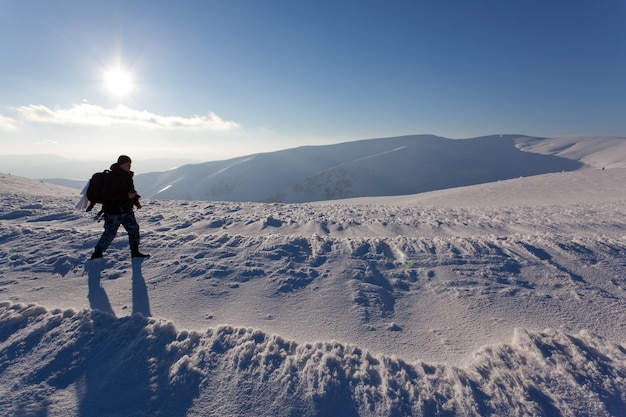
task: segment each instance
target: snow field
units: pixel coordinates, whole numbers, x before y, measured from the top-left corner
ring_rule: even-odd
[[[350,415],[354,416],[503,415],[621,416],[626,407],[625,291],[626,227],[624,170],[614,169],[561,173],[410,196],[303,204],[275,204],[150,200],[137,213],[142,232],[142,248],[154,257],[131,261],[125,233],[121,231],[102,261],[86,261],[103,228],[88,216],[73,209],[78,192],[4,175],[0,189],[0,304],[0,409],[4,415],[93,416]]]

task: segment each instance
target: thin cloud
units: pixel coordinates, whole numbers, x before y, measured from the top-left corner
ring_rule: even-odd
[[[58,145],[58,142],[54,140],[50,139],[46,139],[38,142],[35,142],[36,145],[42,145],[47,146],[54,145],[54,146]]]
[[[211,111],[207,116],[195,115],[191,117],[169,116],[158,115],[144,110],[143,111],[135,110],[123,105],[108,109],[92,104],[83,103],[69,108],[59,108],[51,109],[42,105],[35,105],[21,106],[16,109],[18,113],[20,120],[28,122],[57,124],[64,125],[84,125],[107,126],[124,124],[142,127],[165,129],[180,129],[203,130],[226,131],[239,129],[240,125],[233,121],[226,121]],[[0,115],[0,125],[4,120]]]
[[[16,120],[6,116],[4,116],[0,114],[0,129],[11,130],[16,130],[17,128],[17,124]]]

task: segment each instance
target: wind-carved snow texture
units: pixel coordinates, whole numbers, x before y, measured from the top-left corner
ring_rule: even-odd
[[[295,343],[254,329],[222,326],[204,332],[178,331],[171,323],[136,315],[118,319],[98,311],[48,310],[40,306],[5,303],[0,304],[0,347],[2,380],[11,383],[0,385],[0,408],[10,415],[144,416],[233,415],[292,416],[367,415],[406,416],[459,415],[474,416],[497,415],[549,415],[580,416],[623,415],[626,405],[624,386],[626,355],[624,348],[586,332],[570,335],[554,330],[539,332],[516,331],[512,341],[483,348],[468,366],[434,365],[418,361],[412,363],[338,342]]]
[[[131,415],[360,416],[500,415],[621,416],[626,408],[626,278],[624,274],[626,254],[626,171],[615,169],[561,173],[405,197],[299,204],[278,204],[147,200],[137,214],[142,230],[142,249],[152,254],[151,259],[131,261],[125,232],[121,231],[102,261],[87,261],[103,225],[74,210],[77,192],[3,175],[0,205],[0,299],[0,362],[0,415],[97,416]]]

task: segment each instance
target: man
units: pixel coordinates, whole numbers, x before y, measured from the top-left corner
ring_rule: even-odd
[[[131,170],[131,158],[125,155],[120,155],[116,164],[111,165],[111,172],[105,177],[103,188],[104,200],[102,209],[105,222],[104,231],[90,259],[101,258],[115,237],[119,226],[122,225],[128,233],[128,235],[132,258],[144,258],[150,255],[139,252],[139,246],[140,240],[139,227],[133,211],[134,207],[141,208],[139,201],[140,197],[135,190],[133,179],[134,174]]]

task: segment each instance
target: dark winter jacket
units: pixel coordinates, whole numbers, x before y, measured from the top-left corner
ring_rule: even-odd
[[[103,212],[106,214],[118,214],[132,212],[134,206],[139,205],[138,201],[139,195],[134,200],[128,197],[129,192],[136,192],[134,186],[133,178],[134,174],[131,170],[127,172],[121,169],[117,163],[111,166],[111,173],[105,177],[103,188],[104,199],[103,206]]]

